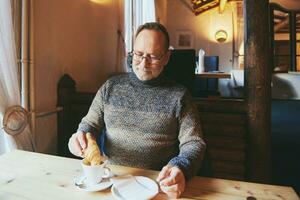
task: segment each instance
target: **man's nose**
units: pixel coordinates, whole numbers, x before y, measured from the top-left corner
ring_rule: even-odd
[[[150,64],[149,60],[147,56],[143,56],[140,64],[141,66],[146,67],[150,66]]]

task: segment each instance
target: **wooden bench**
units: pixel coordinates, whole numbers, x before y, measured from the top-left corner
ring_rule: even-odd
[[[232,100],[216,99],[200,99],[196,100],[201,119],[204,138],[207,144],[207,149],[204,166],[210,165],[210,171],[203,174],[208,173],[209,176],[221,178],[225,178],[237,180],[245,180],[246,176],[247,133],[247,125],[245,105],[244,101],[231,99]]]

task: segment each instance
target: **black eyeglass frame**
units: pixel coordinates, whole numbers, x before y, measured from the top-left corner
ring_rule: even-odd
[[[160,58],[154,58],[158,56],[156,56],[149,54],[144,55],[143,53],[143,55],[139,55],[133,50],[130,54],[132,57],[132,61],[135,61],[137,63],[141,63],[144,58],[149,60],[147,61],[152,64],[158,64],[163,58],[166,54],[166,53],[163,54],[158,57]]]

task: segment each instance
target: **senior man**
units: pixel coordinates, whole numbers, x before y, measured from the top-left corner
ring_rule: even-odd
[[[111,164],[116,164],[156,170],[161,170],[157,179],[160,185],[162,191],[172,198],[178,198],[184,191],[186,181],[196,174],[201,165],[205,149],[205,142],[201,139],[202,133],[197,109],[188,90],[184,87],[167,78],[164,73],[164,67],[168,62],[170,56],[169,45],[169,36],[164,26],[154,22],[141,25],[137,31],[135,38],[132,63],[133,72],[111,78],[104,83],[98,91],[88,112],[79,125],[78,131],[69,139],[69,149],[74,155],[82,156],[82,150],[86,148],[86,140],[85,133],[90,132],[96,136],[104,126],[106,130],[105,147],[105,153]]]

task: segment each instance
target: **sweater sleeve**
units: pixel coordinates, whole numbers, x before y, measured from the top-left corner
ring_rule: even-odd
[[[205,151],[206,145],[202,138],[202,133],[199,114],[197,109],[190,94],[187,91],[179,103],[179,115],[178,119],[179,123],[179,132],[178,136],[179,144],[179,155],[171,159],[168,164],[170,165],[179,167],[183,172],[185,176],[186,180],[188,180],[197,174],[197,172],[201,166]]]
[[[107,84],[104,84],[98,91],[95,96],[87,114],[85,117],[83,117],[80,123],[77,131],[90,132],[95,135],[98,135],[100,131],[104,126],[104,116],[103,112],[104,108],[104,103],[105,85]]]

